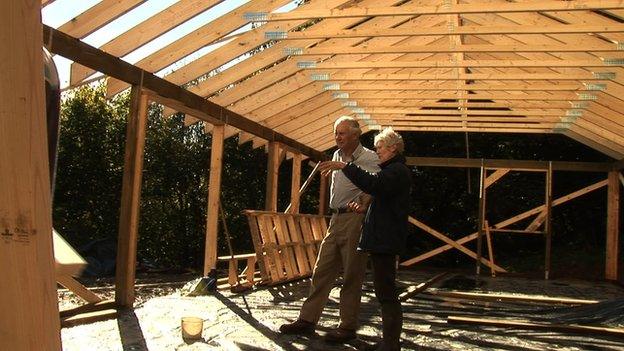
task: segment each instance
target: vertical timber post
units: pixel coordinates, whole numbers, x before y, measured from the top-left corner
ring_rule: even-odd
[[[134,85],[131,90],[130,111],[127,124],[126,137],[124,166],[117,249],[116,269],[115,302],[122,307],[132,307],[135,299],[134,289],[136,266],[136,261],[140,207],[141,188],[148,104],[147,95],[142,91],[140,86]]]
[[[544,272],[546,280],[550,279],[551,265],[552,236],[552,161],[550,161],[546,176],[545,203],[546,204],[545,233],[545,272]]]
[[[0,84],[0,193],[0,266],[2,270],[0,281],[0,343],[3,350],[61,350],[59,311],[57,301],[52,236],[51,202],[48,159],[42,47],[41,1],[0,1],[0,39],[4,47],[0,54],[1,69]]]
[[[301,174],[302,154],[298,153],[294,153],[292,158],[293,162],[292,168],[291,187],[291,204],[290,213],[299,213],[300,203],[300,192],[299,192],[301,184]]]
[[[212,130],[212,140],[210,166],[207,209],[206,228],[205,249],[204,266],[204,276],[211,274],[216,270],[218,226],[220,199],[223,155],[224,133],[225,125],[215,125]]]
[[[611,171],[608,175],[607,213],[607,234],[606,243],[605,266],[605,278],[608,280],[617,280],[619,272],[619,239],[621,222],[620,224],[620,185],[618,181],[619,173],[618,171]]]
[[[479,201],[478,214],[478,222],[477,243],[476,274],[480,275],[481,266],[482,248],[482,238],[484,233],[485,219],[486,195],[486,188],[485,183],[486,175],[486,170],[484,166],[484,162],[483,159],[481,163],[480,174]]]
[[[271,141],[268,148],[267,175],[265,205],[265,210],[276,212],[277,210],[277,204],[278,176],[280,161],[280,147],[279,143]]]

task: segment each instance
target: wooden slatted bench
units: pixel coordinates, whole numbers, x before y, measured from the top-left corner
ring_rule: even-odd
[[[311,276],[316,260],[320,244],[326,234],[328,225],[326,216],[305,214],[296,214],[262,211],[253,211],[249,210],[244,212],[248,219],[256,257],[263,283],[273,285]]]

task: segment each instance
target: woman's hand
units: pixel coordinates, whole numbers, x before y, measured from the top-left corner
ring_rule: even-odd
[[[343,169],[346,165],[346,163],[338,161],[323,161],[325,162],[321,162],[319,166],[319,170],[323,176],[326,176],[332,172],[332,171],[339,170]]]

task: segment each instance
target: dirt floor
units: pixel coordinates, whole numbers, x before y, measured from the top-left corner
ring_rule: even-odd
[[[235,295],[225,289],[208,296],[182,297],[181,282],[138,283],[136,309],[120,312],[120,318],[62,329],[63,350],[121,350],[125,351],[160,350],[357,350],[377,341],[381,321],[372,286],[368,282],[364,288],[361,316],[362,327],[358,332],[358,339],[347,344],[327,344],[322,336],[338,323],[338,284],[332,291],[331,296],[315,335],[307,337],[281,335],[278,331],[279,325],[297,318],[299,309],[308,291],[309,279],[276,287],[265,287]],[[455,315],[479,317],[505,318],[563,324],[570,322],[624,328],[624,308],[620,302],[592,310],[573,308],[563,305],[492,301],[479,301],[470,299],[441,297],[436,292],[459,291],[536,297],[543,296],[606,301],[624,301],[624,288],[607,282],[590,282],[575,280],[552,280],[530,279],[506,276],[494,278],[455,273],[436,283],[426,291],[403,303],[404,323],[402,338],[402,350],[624,350],[624,337],[543,330],[535,330],[448,323],[448,316]],[[203,338],[194,342],[185,342],[181,336],[180,320],[185,316],[196,316],[204,319]],[[399,278],[402,289],[424,282],[440,272],[400,271]],[[78,300],[68,291],[59,291],[60,310],[75,306]],[[93,289],[102,297],[111,298],[113,293],[110,285]]]

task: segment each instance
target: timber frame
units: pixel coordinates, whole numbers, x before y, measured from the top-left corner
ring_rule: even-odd
[[[144,0],[104,0],[55,28],[40,23],[40,9],[59,4],[52,0],[24,2],[3,1],[0,10],[3,42],[9,43],[0,55],[10,69],[1,79],[0,90],[11,111],[0,110],[0,124],[13,132],[0,139],[3,150],[29,150],[29,154],[2,155],[1,184],[8,187],[0,195],[0,231],[6,236],[28,232],[20,225],[27,221],[31,233],[52,233],[48,213],[49,198],[36,187],[49,181],[37,179],[47,167],[42,146],[36,143],[43,129],[38,46],[45,45],[51,52],[75,61],[71,66],[70,88],[107,76],[107,92],[111,96],[131,87],[131,115],[128,122],[120,224],[116,306],[132,307],[146,113],[149,100],[165,105],[165,114],[186,113],[185,123],[206,122],[205,129],[213,134],[206,228],[205,276],[213,272],[217,261],[216,242],[224,138],[234,137],[269,151],[266,210],[276,211],[277,169],[284,157],[294,158],[290,213],[298,213],[302,159],[324,160],[323,152],[334,146],[333,123],[338,116],[349,115],[361,120],[364,132],[390,126],[401,132],[440,132],[543,133],[564,135],[615,159],[610,163],[554,162],[487,160],[410,159],[421,165],[476,167],[482,169],[482,191],[488,178],[493,182],[500,168],[545,172],[550,178],[553,171],[595,171],[608,173],[607,179],[560,199],[545,198],[545,207],[521,214],[508,221],[539,213],[597,187],[608,186],[606,278],[616,280],[619,274],[620,191],[624,164],[624,0],[516,0],[312,0],[284,13],[274,12],[291,0],[256,0],[247,2],[131,64],[121,59],[161,35],[219,4],[220,0],[180,0],[95,49],[83,39],[148,3]],[[20,267],[11,273],[36,276],[25,289],[42,299],[27,301],[31,308],[17,312],[27,316],[33,311],[40,312],[19,331],[36,330],[39,349],[59,349],[58,322],[49,318],[54,276],[50,238],[40,234],[31,247],[3,246],[16,255],[0,255],[17,259],[3,266]],[[415,219],[411,221],[448,244],[441,249],[455,248],[467,254],[463,243],[492,235],[505,225],[487,223],[484,203],[478,232],[454,241]],[[220,43],[224,44],[169,71],[165,70],[202,48]],[[320,212],[324,214],[327,204],[327,177],[321,177]],[[27,305],[14,289],[2,301],[16,307]],[[488,246],[489,260],[484,259],[480,249],[470,253],[478,261],[495,268],[492,249]],[[2,331],[10,327],[13,319],[9,314],[1,319]],[[38,267],[22,265],[19,256],[26,262],[37,257]],[[11,342],[34,339],[15,335]],[[14,199],[31,199],[35,193],[38,201],[21,202]],[[15,345],[11,349],[25,349],[28,345]],[[489,177],[486,169],[497,169]],[[17,109],[25,103],[31,109]]]

